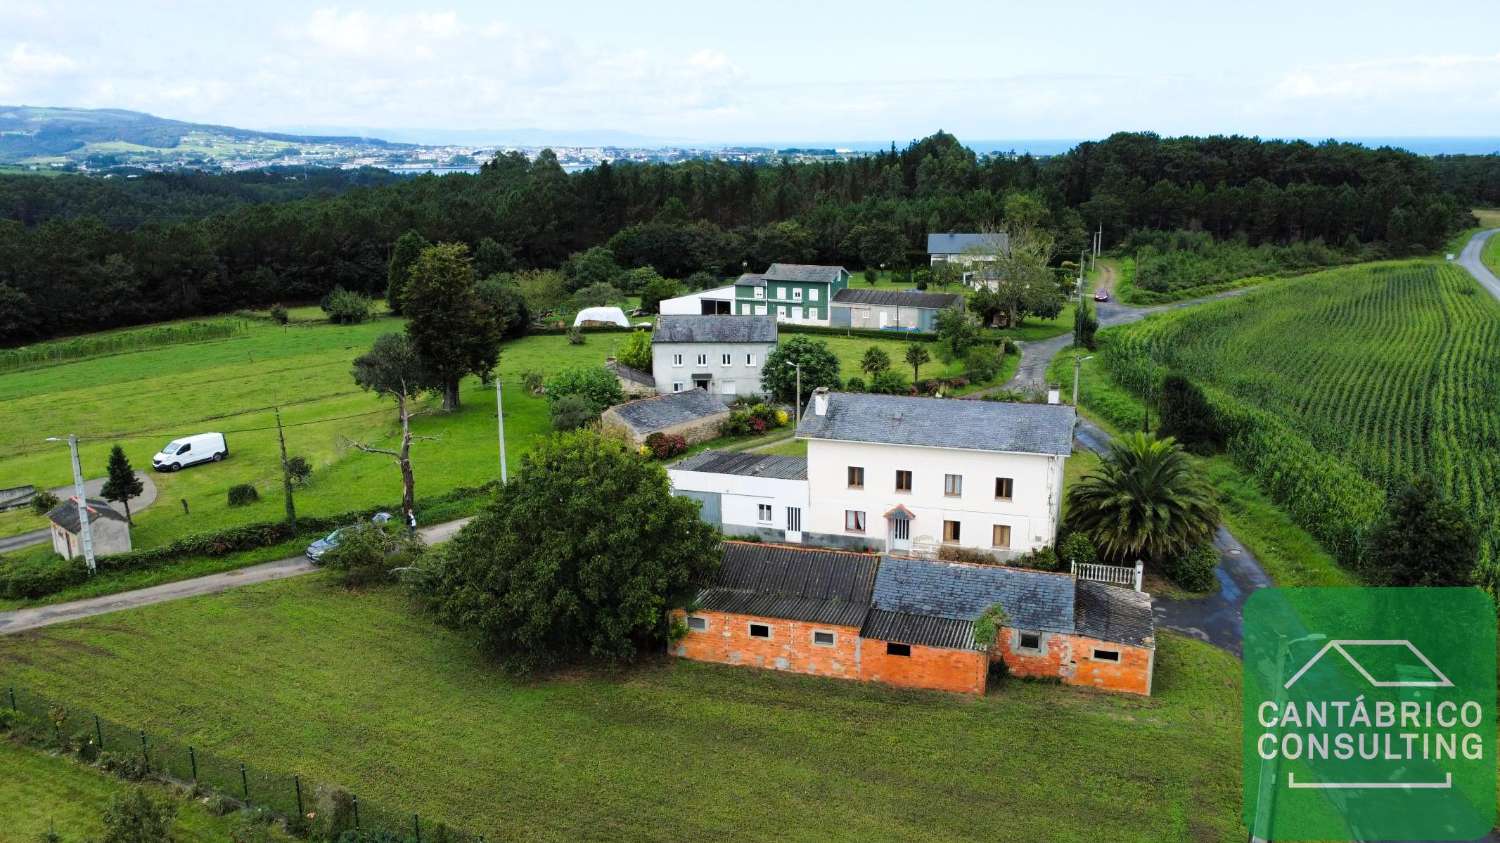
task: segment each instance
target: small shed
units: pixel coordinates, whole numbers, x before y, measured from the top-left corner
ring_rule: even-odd
[[[619,404],[604,411],[601,417],[601,426],[604,430],[621,432],[636,444],[643,444],[648,436],[654,433],[682,435],[689,445],[715,438],[718,434],[720,425],[729,415],[729,409],[719,398],[701,389],[665,394]]]
[[[613,325],[623,327],[630,327],[630,322],[621,308],[613,306],[589,307],[582,310],[575,316],[574,327],[598,325]]]
[[[86,504],[91,530],[94,555],[98,557],[128,552],[132,549],[129,525],[124,515],[116,511],[105,501],[98,499],[88,499]],[[72,559],[84,555],[80,521],[76,498],[70,498],[47,514],[51,523],[51,537],[54,550],[65,559]]]
[[[631,397],[643,397],[657,394],[655,378],[649,373],[643,372],[621,363],[613,357],[608,357],[604,367],[614,375],[619,383],[624,394]]]

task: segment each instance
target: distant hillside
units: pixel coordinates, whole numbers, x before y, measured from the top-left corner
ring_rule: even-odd
[[[0,163],[16,163],[36,159],[70,157],[106,145],[125,145],[160,150],[177,150],[190,135],[217,144],[271,144],[275,145],[324,144],[386,148],[408,146],[371,138],[282,134],[165,119],[144,113],[119,109],[83,109],[0,105]]]

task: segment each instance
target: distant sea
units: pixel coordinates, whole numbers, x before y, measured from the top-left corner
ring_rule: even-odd
[[[1375,148],[1386,146],[1404,149],[1420,155],[1500,153],[1500,136],[1478,137],[1453,137],[1349,136],[1334,139]],[[980,153],[999,153],[1012,152],[1037,156],[1059,155],[1087,140],[1103,140],[1099,139],[983,139],[969,140],[960,138],[964,145]],[[890,148],[890,142],[859,141],[834,143],[778,144],[777,146],[831,147],[861,151],[876,151]],[[1320,137],[1301,137],[1296,139],[1317,143],[1329,139]],[[897,149],[904,147],[905,143],[897,141]]]

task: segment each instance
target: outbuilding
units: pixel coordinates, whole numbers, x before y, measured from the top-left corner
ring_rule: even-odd
[[[804,457],[707,450],[667,467],[673,495],[700,500],[702,519],[729,535],[796,544],[802,541],[802,521],[808,506],[807,462]]]
[[[611,326],[630,327],[630,322],[620,307],[611,306],[602,306],[598,307],[587,307],[578,312],[573,323],[574,327]]]
[[[687,444],[691,445],[717,437],[721,423],[729,417],[729,410],[723,401],[701,389],[692,389],[684,392],[665,394],[626,402],[609,408],[602,413],[600,423],[603,430],[622,434],[635,444],[644,444],[647,437],[654,433],[683,436]]]
[[[913,290],[869,289],[846,288],[839,291],[834,295],[831,314],[831,327],[856,328],[929,333],[936,331],[938,315],[945,310],[963,310],[965,298],[960,294],[933,293]]]
[[[132,549],[129,523],[124,515],[116,511],[105,501],[98,499],[87,499],[86,505],[91,531],[94,555],[98,557],[128,552]],[[76,498],[70,498],[48,513],[53,548],[62,557],[70,560],[83,555],[82,529]]]

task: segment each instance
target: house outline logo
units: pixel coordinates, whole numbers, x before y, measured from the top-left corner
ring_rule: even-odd
[[[1454,683],[1419,649],[1409,639],[1331,639],[1298,670],[1282,687],[1289,689],[1331,650],[1342,656],[1372,687],[1385,688],[1411,687],[1416,688],[1442,688],[1453,687]],[[1376,680],[1360,662],[1346,650],[1346,646],[1392,646],[1405,647],[1438,678],[1434,680]]]

